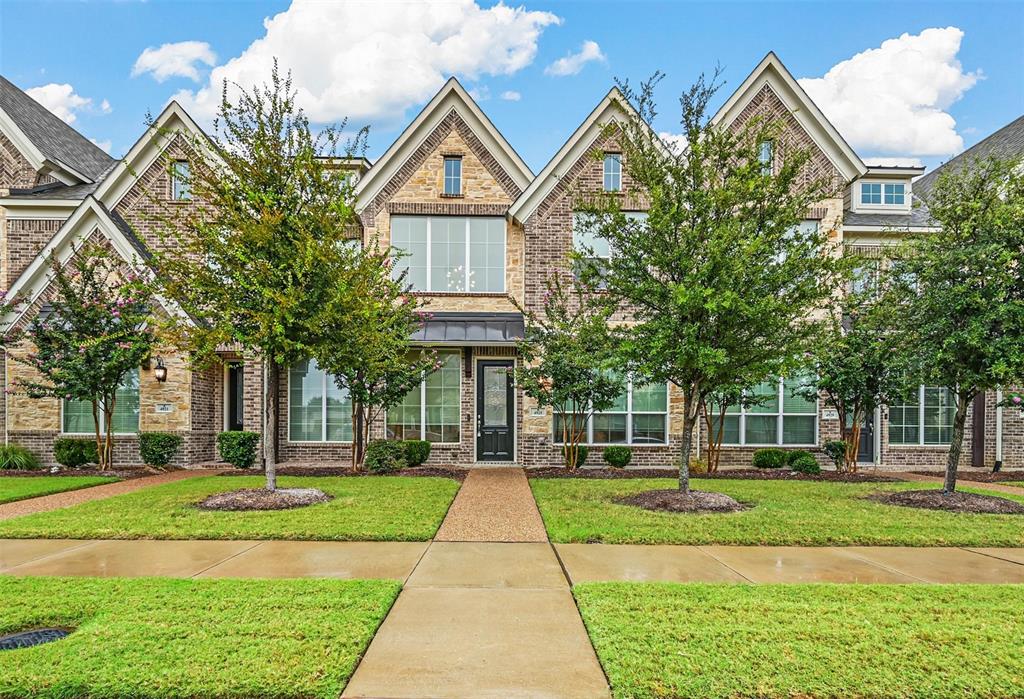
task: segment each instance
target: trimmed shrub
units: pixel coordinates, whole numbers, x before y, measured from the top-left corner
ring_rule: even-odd
[[[374,440],[369,443],[366,449],[364,464],[371,473],[391,473],[402,469],[406,464],[406,448],[403,442],[387,440]]]
[[[817,474],[821,473],[821,468],[814,456],[806,451],[798,451],[796,457],[790,459],[788,465],[790,469],[796,472],[807,474]]]
[[[800,449],[795,450],[790,450],[786,451],[786,466],[790,468],[795,461],[806,455],[810,456],[810,452]]]
[[[176,434],[157,432],[145,432],[139,434],[139,444],[140,454],[144,464],[155,467],[166,467],[174,457],[183,442],[183,437]]]
[[[589,452],[589,448],[580,444],[576,449],[577,459],[576,467],[581,467],[586,463]],[[567,455],[567,451],[565,446],[563,446],[561,451],[564,465],[568,466]]]
[[[63,466],[70,468],[77,468],[92,463],[98,463],[98,455],[97,446],[94,440],[87,438],[77,438],[64,437],[54,440],[53,451],[55,461]]]
[[[823,451],[833,462],[837,471],[842,471],[845,466],[845,458],[846,442],[843,440],[834,440],[826,442],[823,446]]]
[[[697,458],[691,458],[689,465],[689,471],[691,475],[703,475],[708,473],[709,469],[708,463],[705,460]]]
[[[759,449],[754,452],[753,456],[752,465],[756,468],[773,468],[771,469],[781,468],[786,465],[786,454],[784,450],[775,448],[768,448],[766,449]]]
[[[220,458],[238,468],[246,469],[252,467],[256,461],[256,451],[259,440],[259,433],[244,431],[227,431],[218,433],[217,438],[217,447]]]
[[[39,469],[41,465],[37,457],[30,451],[24,447],[13,444],[0,445],[0,470],[32,470]]]
[[[424,440],[406,440],[403,442],[404,450],[404,459],[406,464],[411,467],[415,467],[422,466],[428,459],[431,452],[431,442]]]
[[[630,448],[626,446],[613,445],[604,448],[602,456],[604,461],[611,466],[617,468],[625,468],[631,461],[632,457],[632,453]]]

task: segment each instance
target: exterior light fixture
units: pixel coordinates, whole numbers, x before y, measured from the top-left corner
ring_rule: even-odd
[[[167,367],[163,363],[162,358],[157,357],[156,362],[156,366],[154,370],[154,375],[155,379],[159,382],[165,382],[167,378]]]

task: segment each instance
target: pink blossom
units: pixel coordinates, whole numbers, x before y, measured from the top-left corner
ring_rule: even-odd
[[[1013,396],[1012,400],[1014,404],[1019,404],[1023,401],[1022,400],[1020,396]]]

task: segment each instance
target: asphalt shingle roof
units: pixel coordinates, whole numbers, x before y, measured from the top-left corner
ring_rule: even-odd
[[[882,228],[904,229],[908,228],[932,226],[932,222],[927,207],[919,203],[907,214],[875,213],[844,211],[843,226],[868,226]]]
[[[985,158],[989,156],[1004,157],[1024,156],[1024,116],[1021,116],[957,156],[917,180],[913,184],[914,195],[921,195],[926,197],[941,172],[951,168],[957,168],[978,158]]]
[[[42,154],[45,158],[61,163],[95,181],[108,170],[113,162],[111,157],[4,77],[0,75],[0,107]]]

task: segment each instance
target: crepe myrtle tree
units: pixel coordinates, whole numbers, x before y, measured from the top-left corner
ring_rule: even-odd
[[[84,401],[91,405],[99,468],[104,471],[113,465],[113,417],[117,401],[117,390],[123,386],[128,375],[150,357],[156,341],[151,322],[151,288],[122,261],[115,261],[107,249],[93,244],[87,244],[74,251],[70,259],[63,263],[51,254],[49,260],[52,276],[47,312],[39,314],[23,328],[10,331],[3,338],[3,345],[10,358],[31,368],[31,378],[14,379],[6,390],[37,398]],[[27,299],[11,299],[5,305],[4,311],[25,310]],[[29,346],[28,353],[18,351]]]
[[[542,408],[551,407],[555,418],[554,437],[562,441],[565,467],[573,471],[579,463],[580,446],[586,439],[588,422],[594,414],[610,409],[625,388],[624,378],[616,352],[616,346],[609,323],[615,310],[615,304],[607,294],[596,293],[586,274],[574,277],[555,272],[546,276],[541,313],[530,310],[516,302],[526,321],[525,336],[517,345],[523,362],[515,371],[516,383]]]
[[[331,375],[338,388],[346,392],[352,400],[353,444],[351,463],[354,472],[362,469],[371,428],[389,409],[401,403],[405,396],[421,382],[426,374],[440,368],[438,356],[433,350],[410,350],[410,338],[430,318],[407,284],[407,270],[397,270],[394,262],[399,253],[379,246],[375,240],[364,247],[350,246],[352,263],[345,272],[346,276],[325,295],[316,316],[309,351],[322,370]]]
[[[346,295],[337,292],[356,256],[346,242],[357,222],[353,206],[352,180],[341,159],[364,149],[366,130],[347,140],[344,135],[345,124],[329,125],[314,132],[305,113],[298,106],[290,77],[281,77],[275,64],[268,83],[252,89],[225,82],[214,135],[189,140],[190,165],[185,182],[194,206],[164,205],[160,243],[153,254],[161,288],[199,322],[178,322],[173,328],[175,338],[198,364],[215,361],[218,346],[238,346],[263,358],[266,374],[266,389],[263,393],[263,452],[268,490],[276,489],[276,444],[278,389],[282,369],[313,354],[312,337],[324,303]]]
[[[809,152],[789,144],[780,123],[755,117],[735,127],[713,121],[707,106],[718,89],[717,74],[710,81],[703,76],[680,98],[682,131],[688,145],[685,149],[672,149],[660,140],[651,126],[656,115],[654,92],[658,73],[634,92],[626,82],[619,87],[636,110],[620,124],[607,125],[608,136],[619,139],[623,164],[636,191],[620,194],[596,194],[581,198],[580,206],[597,236],[606,240],[611,251],[603,277],[609,293],[632,312],[637,323],[622,342],[623,355],[649,380],[671,382],[684,392],[685,406],[681,433],[680,494],[689,495],[689,467],[695,426],[706,397],[733,387],[737,379],[757,383],[781,375],[798,364],[820,330],[816,310],[827,306],[838,281],[839,259],[830,252],[824,226],[801,225],[811,206],[834,193],[834,183],[808,175]],[[647,208],[646,220],[626,215],[622,206],[631,199],[641,199]],[[760,157],[767,149],[772,157],[765,162]]]
[[[967,162],[941,173],[931,190],[922,197],[935,224],[935,232],[920,234],[907,241],[893,263],[894,279],[888,297],[899,313],[899,325],[919,361],[916,377],[927,384],[947,387],[957,401],[946,465],[943,493],[954,493],[969,407],[979,393],[1005,386],[1019,386],[1024,378],[1024,241],[1024,177],[1021,160],[990,157]]]

